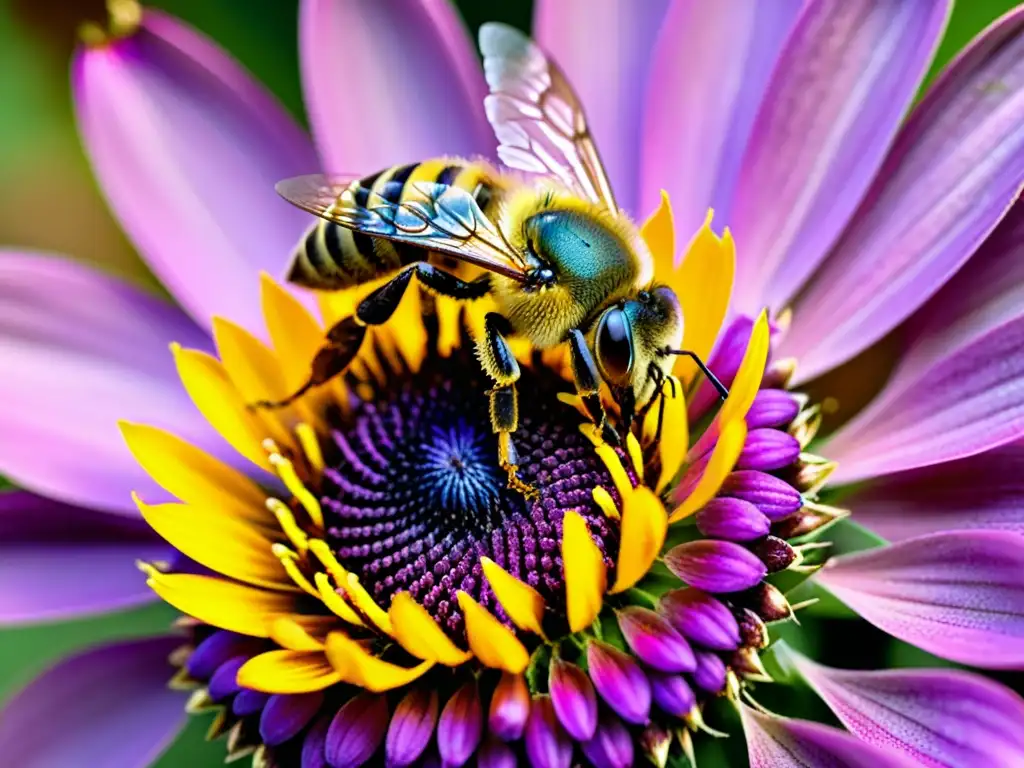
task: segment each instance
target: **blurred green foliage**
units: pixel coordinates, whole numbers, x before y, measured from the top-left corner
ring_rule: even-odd
[[[16,210],[18,216],[0,217],[0,242],[55,249],[98,262],[144,282],[149,279],[102,206],[77,144],[66,74],[76,26],[81,20],[101,18],[102,2],[10,0],[0,6],[0,156],[0,195],[6,210]],[[185,19],[226,47],[279,97],[296,118],[303,119],[296,33],[297,3],[277,0],[153,0],[149,4]],[[164,632],[173,614],[168,608],[156,605],[103,618],[8,630],[0,633],[0,700],[7,697],[43,669],[71,651],[115,638]],[[826,610],[820,616],[808,615],[800,628],[789,624],[778,631],[793,646],[839,666],[911,666],[947,664],[886,636],[863,622],[832,618]],[[88,210],[88,226],[67,243],[29,220],[34,229],[25,230],[19,199],[30,213],[34,199],[24,180],[39,177],[38,167],[49,168],[42,191],[51,195],[54,183]],[[1014,4],[1013,0],[960,0],[929,77],[933,77],[977,32]],[[222,764],[223,746],[202,741],[207,722],[196,717],[158,766],[212,766]],[[504,0],[496,3],[456,0],[471,33],[485,20],[501,20],[527,30],[531,13],[531,0]],[[785,696],[787,712],[828,720],[829,716],[805,689],[762,686],[757,695],[768,706]],[[703,765],[717,765],[744,753],[735,739],[729,744],[705,739],[699,754]],[[709,712],[709,722],[729,728],[729,712]]]

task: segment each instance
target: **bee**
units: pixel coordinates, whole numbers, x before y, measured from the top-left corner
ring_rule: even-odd
[[[693,353],[681,349],[684,314],[672,289],[652,282],[653,259],[637,227],[619,210],[578,99],[559,68],[524,35],[505,25],[487,24],[481,28],[480,41],[489,88],[484,108],[499,141],[498,155],[509,171],[500,171],[485,163],[443,158],[394,168],[360,179],[311,175],[283,181],[276,188],[287,201],[320,217],[296,248],[288,274],[290,281],[315,290],[338,290],[393,274],[392,278],[363,299],[353,314],[333,325],[313,362],[311,375],[302,388],[284,401],[256,404],[265,407],[282,406],[344,371],[355,357],[369,327],[388,322],[413,278],[431,292],[465,302],[491,296],[498,309],[486,315],[483,334],[477,343],[478,357],[495,386],[489,391],[491,425],[499,440],[499,459],[512,487],[528,490],[515,478],[518,460],[512,437],[518,426],[518,363],[509,345],[510,336],[526,337],[538,350],[568,344],[575,388],[606,441],[618,444],[620,437],[611,426],[598,390],[605,382],[620,409],[623,436],[638,412],[651,404],[672,371],[675,355],[690,355],[724,398],[728,391]],[[476,278],[465,280],[429,260],[432,253],[483,268]]]

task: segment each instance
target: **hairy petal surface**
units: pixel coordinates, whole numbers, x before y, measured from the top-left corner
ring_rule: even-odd
[[[1018,8],[994,23],[954,61],[914,111],[898,137],[868,195],[832,253],[796,302],[793,328],[781,341],[779,355],[801,359],[796,382],[805,381],[856,355],[889,332],[932,296],[975,252],[1000,221],[1024,185],[1024,8]]]
[[[443,0],[303,0],[300,7],[300,56],[304,90],[314,136],[327,173],[368,174],[398,163],[418,162],[444,155],[493,155],[495,143],[485,119],[483,104],[486,87],[474,48],[452,4]]]
[[[174,18],[147,8],[137,33],[106,45],[84,48],[76,54],[72,71],[76,111],[84,144],[107,200],[144,259],[177,299],[204,327],[218,314],[253,329],[262,328],[257,277],[259,270],[282,273],[290,252],[311,220],[309,215],[284,203],[273,188],[283,178],[321,170],[308,138],[265,89],[211,41]]]
[[[1024,700],[1008,689],[981,676],[956,670],[905,670],[863,671],[834,669],[817,664],[793,651],[789,656],[802,676],[825,701],[846,727],[866,742],[883,749],[897,751],[921,764],[938,768],[979,765],[1011,768],[1024,754]]]
[[[948,0],[910,2],[862,0],[813,0],[805,8],[783,50],[753,128],[737,183],[732,222],[739,248],[737,295],[740,309],[752,314],[767,304],[778,310],[814,269],[841,232],[875,176],[926,71],[945,26],[951,4]]]
[[[62,660],[27,686],[0,710],[0,746],[6,763],[24,768],[49,768],[78,765],[144,768],[154,761],[176,735],[185,718],[185,693],[168,689],[167,682],[175,671],[166,658],[181,642],[180,638],[157,637],[120,642],[91,649]]]
[[[228,448],[209,428],[181,388],[167,344],[175,341],[207,348],[210,340],[180,310],[127,284],[68,261],[39,254],[0,253],[0,369],[6,373],[0,379],[0,472],[24,487],[66,502],[137,515],[130,493],[134,490],[162,497],[128,450],[116,424],[121,418],[169,428],[202,448],[225,454]]]
[[[868,621],[892,635],[946,659],[985,668],[1015,668],[1024,663],[1024,538],[1014,533],[991,531],[952,531],[914,538],[886,547],[833,558],[814,578]]]
[[[536,0],[534,14],[534,35],[539,45],[555,59],[578,94],[586,110],[588,122],[620,207],[635,216],[649,212],[638,208],[638,179],[636,161],[641,143],[641,125],[651,52],[669,4],[667,0],[651,0],[641,3],[622,3],[617,0]]]
[[[758,109],[782,46],[801,8],[800,0],[759,3],[737,0],[705,1],[687,0],[671,4],[654,49],[647,86],[641,148],[640,211],[655,210],[662,188],[671,196],[677,231],[684,237],[698,230],[710,207],[714,209],[717,220],[730,224],[730,205],[740,165]]]

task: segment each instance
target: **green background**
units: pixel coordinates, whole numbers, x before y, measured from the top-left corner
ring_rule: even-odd
[[[75,134],[66,73],[77,25],[86,19],[103,19],[102,3],[82,0],[9,0],[0,7],[0,229],[0,243],[63,252],[155,287],[155,282],[131,251],[97,194]],[[260,79],[267,84],[296,116],[303,118],[297,58],[296,3],[279,0],[160,0],[151,3],[194,24],[236,55]],[[61,656],[80,648],[109,639],[158,633],[164,630],[174,614],[162,605],[102,618],[0,632],[0,699],[6,698]],[[841,666],[848,649],[858,649],[857,666],[943,663],[900,643],[888,640],[862,622],[841,618],[809,618],[789,641]],[[964,0],[957,5],[933,69],[933,74],[985,25],[1015,4],[1009,0]],[[162,768],[221,764],[223,745],[203,743],[205,719],[194,720],[159,763]],[[497,19],[528,28],[531,11],[529,0],[482,1],[463,0],[457,4],[472,31],[484,20]],[[48,226],[45,206],[58,188],[66,209],[73,208],[80,218],[63,227]],[[822,714],[806,691],[786,689],[786,712]],[[742,745],[711,744],[700,762],[717,765]],[[843,644],[822,645],[822,638],[845,637]],[[764,694],[764,703],[771,705],[772,694]]]

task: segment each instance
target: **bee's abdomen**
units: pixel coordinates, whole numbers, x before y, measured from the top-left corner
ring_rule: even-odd
[[[296,248],[287,277],[290,282],[318,290],[339,290],[368,282],[396,271],[406,265],[425,260],[428,253],[426,249],[394,242],[353,231],[326,220],[318,219],[306,232]],[[395,204],[416,195],[416,183],[439,183],[457,186],[474,194],[480,207],[487,211],[493,199],[493,187],[489,170],[482,165],[452,159],[438,159],[415,164],[392,167],[380,173],[364,178],[353,184],[356,200],[364,206],[375,194]]]

